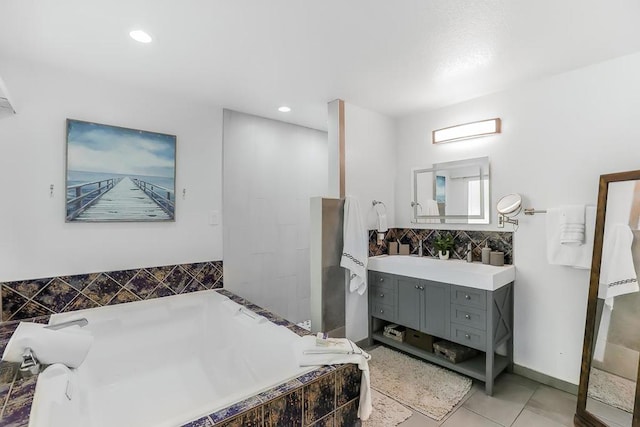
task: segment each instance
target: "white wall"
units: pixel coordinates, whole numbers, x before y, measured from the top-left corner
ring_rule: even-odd
[[[346,195],[356,197],[360,203],[363,219],[368,230],[377,227],[377,217],[372,204],[373,199],[385,202],[389,228],[395,224],[394,210],[395,164],[396,153],[394,121],[388,117],[345,102],[345,187]],[[347,293],[346,302],[346,336],[356,342],[368,337],[367,316],[368,312],[367,293],[363,295]]]
[[[636,83],[640,71],[640,53],[552,77],[512,90],[431,112],[409,116],[398,121],[398,146],[396,192],[396,226],[410,227],[410,171],[412,167],[427,166],[433,163],[489,155],[491,165],[492,207],[500,196],[513,192],[522,193],[525,207],[542,209],[563,204],[596,203],[599,174],[640,169],[640,158],[636,153],[640,139],[640,128],[637,124],[637,115],[640,110],[640,86]],[[589,278],[589,272],[547,264],[545,249],[545,215],[521,216],[519,228],[514,236],[514,251],[517,274],[515,289],[515,363],[537,371],[578,384]],[[503,133],[498,136],[439,145],[431,145],[430,132],[434,129],[491,117],[502,117]],[[497,222],[492,208],[492,224],[487,226],[450,225],[446,227],[472,229],[495,229]]]
[[[5,60],[0,61],[0,73],[12,96],[17,115],[0,119],[0,180],[2,187],[0,218],[0,281],[4,281],[222,259],[222,226],[209,226],[208,221],[210,210],[221,210],[221,138],[222,110],[188,102],[58,70],[42,68],[36,64]],[[178,198],[175,223],[65,223],[65,174],[66,118],[76,119],[177,135],[177,194],[186,188],[186,200]],[[53,198],[49,194],[49,184],[55,185]]]
[[[234,292],[295,322],[310,319],[310,275],[309,242],[310,197],[327,195],[328,171],[327,133],[282,122],[225,110],[224,118],[224,207],[225,287]]]

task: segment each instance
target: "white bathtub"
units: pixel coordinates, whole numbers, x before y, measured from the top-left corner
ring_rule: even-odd
[[[218,410],[312,370],[298,367],[291,346],[299,337],[288,329],[270,322],[212,290],[51,316],[51,324],[84,317],[90,322],[85,328],[94,335],[95,340],[85,361],[76,371],[53,365],[41,374],[38,380],[30,417],[30,427],[123,427],[127,426],[144,427],[177,426]]]

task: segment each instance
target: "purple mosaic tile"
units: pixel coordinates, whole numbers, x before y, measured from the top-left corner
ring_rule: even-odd
[[[32,299],[53,312],[59,312],[78,295],[78,291],[67,283],[57,278],[55,278],[40,292]]]
[[[32,298],[36,294],[53,279],[51,278],[44,278],[42,279],[28,280],[4,283],[4,285],[9,287],[22,295],[27,298]]]
[[[221,422],[229,419],[239,414],[256,407],[260,405],[263,402],[256,396],[252,397],[236,403],[226,408],[220,410],[214,413],[209,415],[211,419],[216,425]]]
[[[146,299],[152,299],[162,297],[176,295],[170,289],[165,286],[161,284],[156,287],[156,288],[152,293],[148,295]]]
[[[206,262],[201,262],[202,263],[181,264],[183,265],[179,265],[188,272],[191,276],[195,277],[207,264]]]
[[[286,382],[275,387],[271,389],[261,393],[257,397],[262,401],[267,401],[276,398],[293,390],[302,386],[303,383],[295,379]]]
[[[160,282],[164,281],[167,276],[171,273],[176,266],[175,265],[171,265],[169,266],[163,266],[146,268],[147,272],[148,272]]]
[[[189,293],[199,291],[207,290],[204,286],[194,279],[183,289],[182,293]]]
[[[10,319],[22,306],[28,302],[26,298],[20,295],[7,286],[3,284],[1,292],[2,292],[2,321],[6,321]]]
[[[323,376],[331,373],[335,371],[336,367],[332,365],[327,365],[329,366],[324,366],[320,367],[315,370],[298,377],[295,379],[304,384],[307,384]]]
[[[263,407],[259,407],[248,411],[230,420],[214,424],[218,427],[263,427]]]
[[[34,302],[29,301],[14,314],[13,319],[23,319],[41,316],[46,315],[55,314],[44,307]]]
[[[77,290],[81,291],[89,285],[94,280],[99,276],[99,273],[93,273],[89,274],[85,274],[69,276],[63,276],[59,278],[64,281],[71,286]]]
[[[30,409],[35,389],[37,376],[25,379],[19,379],[14,382],[7,400],[1,421],[3,426],[22,427],[28,427]]]
[[[181,293],[190,283],[193,279],[191,275],[184,269],[180,266],[177,266],[164,280],[163,284],[172,290],[175,294]]]
[[[210,289],[214,287],[222,278],[222,271],[217,268],[211,263],[207,263],[207,265],[203,267],[201,271],[197,274],[195,278],[207,288]]]
[[[194,421],[187,423],[180,427],[212,427],[214,424],[208,416],[206,416]]]
[[[18,373],[19,364],[5,361],[0,361],[0,389],[4,385],[8,385],[12,383]],[[6,345],[6,342],[3,346],[3,352]],[[4,402],[2,399],[0,402]]]
[[[101,305],[93,301],[82,294],[79,294],[76,298],[67,305],[63,310],[63,312],[67,312],[81,310],[98,307]]]
[[[297,325],[290,325],[292,326],[287,326],[288,329],[295,333],[299,336],[305,336],[310,334],[312,333],[308,330],[301,327]]]
[[[140,270],[135,277],[130,280],[124,288],[127,289],[135,294],[142,299],[146,299],[160,283],[158,279],[146,270]]]
[[[124,288],[120,290],[108,304],[108,305],[112,305],[130,302],[139,301],[140,301],[140,298],[139,298],[131,292]]]
[[[102,274],[82,292],[89,298],[101,305],[107,305],[109,302],[121,288],[115,281],[105,274]]]
[[[113,271],[105,273],[121,286],[125,286],[136,274],[138,270],[132,270],[123,270]]]

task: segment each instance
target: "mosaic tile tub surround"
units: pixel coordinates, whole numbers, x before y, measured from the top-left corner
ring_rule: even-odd
[[[433,247],[433,242],[439,235],[450,234],[454,237],[455,245],[451,258],[462,260],[466,259],[467,247],[468,243],[472,244],[473,261],[481,261],[481,251],[486,242],[492,250],[504,252],[505,264],[513,264],[513,232],[483,231],[454,230],[417,229],[407,228],[390,228],[385,235],[385,239],[381,245],[377,245],[377,230],[369,230],[369,256],[388,254],[388,242],[399,240],[403,244],[409,244],[411,253],[417,255],[420,240],[423,240],[423,255],[433,257],[438,256]]]
[[[323,426],[350,427],[357,424],[361,374],[356,365],[337,365],[322,367],[223,409],[186,424],[182,427],[200,427],[213,426],[236,427],[253,426],[260,427],[301,426]],[[0,425],[20,427],[28,425],[28,420],[36,383],[36,377],[24,379],[18,377],[17,366],[11,364],[0,364],[0,409]],[[301,336],[309,333],[305,330],[273,313],[247,301],[224,289],[217,290],[234,301]],[[0,324],[0,352],[1,352],[20,321],[11,321]],[[49,316],[42,316],[34,320],[45,324],[48,320]]]
[[[25,319],[65,312],[174,295],[184,293],[223,287],[223,265],[222,260],[196,263],[153,267],[38,279],[7,282],[1,283],[2,321]]]

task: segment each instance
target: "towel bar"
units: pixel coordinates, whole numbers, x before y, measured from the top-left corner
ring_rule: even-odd
[[[547,211],[545,210],[537,210],[533,208],[525,208],[524,210],[524,214],[526,215],[530,215],[547,213]]]

